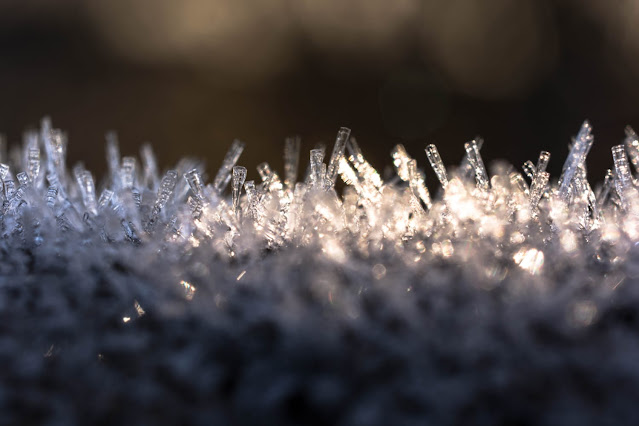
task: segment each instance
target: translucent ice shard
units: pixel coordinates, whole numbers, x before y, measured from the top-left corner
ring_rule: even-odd
[[[202,200],[194,196],[188,196],[187,200],[187,204],[191,210],[192,214],[193,219],[200,219],[202,215],[203,208],[203,204]]]
[[[355,164],[362,164],[365,160],[363,154],[355,138],[351,137],[347,142],[347,148],[350,155],[349,160]]]
[[[605,176],[604,181],[598,191],[596,197],[598,207],[601,209],[614,185],[614,174],[612,170],[608,169]]]
[[[425,184],[425,180],[424,176],[421,171],[417,169],[416,160],[413,159],[408,162],[409,182],[410,187],[414,195],[423,202],[425,206],[429,209],[433,206],[432,205],[430,194]]]
[[[121,182],[122,187],[126,189],[132,189],[134,185],[135,181],[136,165],[136,159],[133,157],[122,157],[122,165],[120,170]]]
[[[535,173],[538,173],[545,172],[549,163],[550,158],[551,154],[550,153],[546,151],[542,151],[539,156],[538,162],[536,168]]]
[[[468,161],[474,171],[476,181],[478,187],[484,190],[489,190],[489,182],[488,175],[481,156],[479,152],[479,148],[476,140],[472,140],[464,145],[466,152]]]
[[[40,168],[40,148],[30,148],[28,152],[28,171],[29,177],[31,181],[36,182],[39,176]]]
[[[632,184],[632,177],[630,171],[625,149],[624,145],[618,145],[611,148],[612,153],[615,167],[617,186],[618,189],[622,189],[629,188]]]
[[[140,151],[143,169],[144,186],[155,185],[158,178],[158,172],[157,161],[154,154],[150,144],[147,143],[142,146]]]
[[[107,142],[106,149],[107,163],[109,171],[113,184],[118,187],[121,183],[119,175],[120,175],[120,154],[117,135],[115,132],[108,132],[105,137]]]
[[[571,195],[571,186],[578,169],[584,165],[586,157],[593,143],[594,139],[590,123],[586,120],[582,125],[563,167],[562,175],[559,182],[559,195],[565,202],[569,202]]]
[[[624,143],[630,160],[633,165],[635,172],[639,173],[639,138],[635,131],[629,126],[626,126],[625,131],[625,138]]]
[[[615,187],[624,208],[628,207],[630,192],[634,190],[634,187],[627,157],[624,145],[618,145],[611,148],[612,152],[615,169]]]
[[[47,173],[46,178],[47,182],[48,180],[49,186],[53,186],[57,188],[58,194],[61,198],[67,198],[66,193],[66,191],[60,180],[58,176],[55,172],[51,172],[53,173]]]
[[[403,145],[397,144],[391,153],[393,159],[393,163],[396,169],[397,173],[401,180],[406,182],[410,179],[409,175],[408,164],[411,159]]]
[[[341,177],[344,183],[353,187],[360,198],[363,204],[368,204],[371,202],[371,198],[369,196],[369,188],[365,188],[360,181],[358,175],[345,158],[341,159],[339,172]]]
[[[125,220],[127,219],[122,219],[121,221],[121,225],[124,231],[127,240],[128,240],[136,245],[141,243],[141,242],[135,230],[135,228],[132,222]]]
[[[460,165],[460,169],[461,175],[470,178],[475,175],[475,171],[473,167],[470,163],[467,155],[464,155]],[[473,139],[475,140],[478,151],[480,151],[483,145],[484,141],[480,136],[477,136]]]
[[[235,166],[232,170],[232,201],[233,209],[235,214],[238,219],[240,218],[240,198],[241,190],[246,178],[247,172],[247,168],[240,166]]]
[[[338,172],[340,162],[344,155],[346,144],[350,136],[351,130],[343,126],[338,132],[335,143],[329,163],[327,167],[326,175],[326,179],[332,187],[335,183]]]
[[[343,181],[348,185],[356,186],[356,190],[359,186],[359,180],[356,173],[350,165],[346,160],[347,159],[342,159],[339,170]]]
[[[184,176],[192,192],[196,197],[201,198],[203,197],[203,184],[201,176],[197,169],[193,169],[184,174]]]
[[[281,181],[278,175],[272,170],[267,162],[263,162],[257,166],[258,175],[259,174],[263,181],[264,187],[267,191],[278,191],[282,189]]]
[[[18,180],[20,186],[28,186],[29,184],[29,178],[26,172],[21,172],[17,174],[16,177]]]
[[[431,166],[435,172],[439,181],[444,189],[448,184],[448,178],[446,170],[439,153],[435,145],[430,143],[425,149],[427,157]]]
[[[292,190],[297,179],[299,163],[301,141],[299,136],[291,137],[285,139],[284,161],[285,177],[285,185],[287,189]]]
[[[47,167],[49,172],[55,172],[59,174],[63,174],[66,151],[66,136],[58,129],[52,129],[49,119],[43,119],[42,126],[42,137],[47,155]]]
[[[15,184],[13,180],[9,175],[5,180],[4,178],[4,183],[5,195],[6,199],[10,200],[13,196],[15,191]]]
[[[197,169],[192,169],[184,174],[184,177],[188,184],[193,195],[190,199],[190,206],[192,211],[193,217],[198,218],[200,217],[202,211],[204,198],[204,192],[202,179],[200,174]]]
[[[255,220],[259,219],[258,218],[258,196],[254,181],[250,180],[251,181],[246,181],[244,185],[247,196],[248,210],[249,216]]]
[[[8,196],[9,203],[5,205],[5,211],[14,212],[24,203],[23,199],[25,194],[26,189],[26,185],[21,185],[14,191],[10,197]]]
[[[514,191],[517,191],[522,194],[529,194],[529,188],[524,178],[520,173],[514,171],[509,174],[509,180],[511,184]]]
[[[535,173],[535,175],[532,184],[530,188],[530,207],[534,210],[537,206],[547,188],[548,183],[550,175],[545,171]]]
[[[56,187],[54,186],[50,186],[47,190],[46,199],[46,203],[49,208],[53,208],[54,207],[57,200],[58,191]]]
[[[531,169],[533,173],[532,177],[532,181],[530,189],[530,200],[531,208],[534,210],[538,204],[541,198],[546,191],[550,176],[546,170],[550,157],[550,153],[543,151],[540,154],[537,166]]]
[[[176,170],[168,170],[160,182],[160,187],[159,187],[156,200],[153,206],[149,223],[149,228],[152,228],[161,212],[166,206],[171,197],[174,192],[178,179],[178,174]]]
[[[363,185],[367,192],[366,196],[369,198],[374,197],[376,192],[382,187],[383,183],[379,174],[364,157],[360,148],[359,147],[355,138],[351,137],[347,143],[347,147],[349,151],[350,155],[349,159],[354,166],[362,180]]]
[[[111,200],[114,194],[113,190],[105,189],[101,192],[98,202],[98,208],[101,209],[105,208]]]
[[[244,143],[236,139],[232,143],[224,158],[223,162],[217,173],[213,182],[213,188],[218,193],[222,193],[226,187],[230,179],[232,169],[236,164],[240,156],[244,149],[245,145]]]
[[[311,186],[319,188],[323,186],[325,174],[325,164],[323,163],[324,155],[324,151],[321,149],[312,149],[310,152],[310,180]]]
[[[78,167],[74,168],[74,172],[76,179],[82,198],[84,206],[89,213],[97,214],[97,205],[95,191],[95,186],[92,174],[79,165]]]
[[[10,169],[10,166],[6,164],[2,163],[0,163],[0,178],[3,182],[9,175]]]

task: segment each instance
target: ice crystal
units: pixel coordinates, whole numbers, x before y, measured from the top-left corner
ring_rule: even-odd
[[[445,188],[448,183],[448,179],[445,167],[437,149],[434,144],[431,144],[426,147],[426,154],[431,166],[435,172],[439,180],[441,185]]]
[[[293,188],[297,179],[298,173],[300,150],[300,145],[301,141],[300,137],[290,137],[286,139],[284,155],[285,165],[285,184],[288,190],[289,189]]]
[[[121,156],[115,132],[106,135],[108,175],[99,181],[82,165],[66,166],[67,136],[45,119],[39,131],[27,133],[20,153],[0,165],[2,209],[0,213],[0,311],[4,333],[0,340],[2,414],[8,423],[36,423],[49,416],[52,424],[95,423],[106,418],[113,423],[322,424],[591,424],[600,414],[618,424],[632,424],[639,385],[637,320],[639,309],[639,199],[635,174],[639,163],[639,141],[630,127],[622,143],[612,147],[611,168],[594,191],[586,174],[586,157],[594,139],[590,124],[585,121],[572,146],[560,177],[553,179],[547,169],[551,154],[542,150],[537,163],[527,161],[521,171],[501,161],[487,170],[480,152],[481,137],[464,144],[466,155],[459,166],[445,166],[434,144],[412,155],[400,144],[390,152],[398,176],[382,179],[347,128],[340,129],[327,164],[325,148],[311,149],[307,174],[300,176],[300,138],[285,140],[283,180],[268,163],[259,164],[257,184],[241,164],[242,142],[234,141],[211,183],[200,163],[184,160],[162,174],[150,146],[143,146],[140,158]],[[424,166],[430,164],[438,181],[427,184]]]

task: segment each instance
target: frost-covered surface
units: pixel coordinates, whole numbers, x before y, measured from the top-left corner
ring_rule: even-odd
[[[246,170],[236,164],[245,145],[235,141],[217,174],[207,184],[200,165],[186,160],[161,175],[149,147],[142,149],[141,160],[120,156],[114,134],[107,137],[108,175],[96,190],[93,176],[80,165],[66,170],[66,137],[44,120],[40,131],[26,134],[23,149],[11,154],[11,167],[0,165],[3,182],[0,251],[0,424],[259,424],[420,425],[636,424],[639,391],[639,195],[635,178],[639,155],[637,135],[627,128],[624,144],[612,148],[611,170],[594,192],[586,178],[585,159],[594,139],[588,122],[581,127],[558,179],[545,172],[550,156],[543,151],[537,164],[526,162],[522,172],[504,163],[487,172],[480,154],[481,139],[465,144],[467,156],[458,167],[444,167],[434,145],[415,157],[434,168],[440,182],[425,185],[424,173],[401,145],[391,151],[397,176],[384,181],[363,157],[348,129],[341,129],[329,157],[321,147],[312,151],[306,174],[299,166],[299,140],[286,140],[285,169],[281,177],[265,163],[258,167],[262,182],[245,182]],[[334,186],[340,178],[347,184],[336,193]]]

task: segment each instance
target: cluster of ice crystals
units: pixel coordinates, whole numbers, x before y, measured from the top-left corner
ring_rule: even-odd
[[[384,181],[367,160],[347,127],[339,130],[329,162],[325,163],[325,148],[312,149],[306,175],[298,182],[300,163],[300,138],[287,138],[284,151],[284,180],[265,162],[257,167],[261,182],[246,181],[247,169],[237,164],[245,144],[234,140],[212,182],[206,183],[200,165],[185,161],[160,176],[152,150],[147,144],[141,151],[141,168],[136,157],[120,157],[116,134],[107,134],[107,160],[110,175],[99,184],[99,197],[92,173],[79,164],[74,166],[70,177],[66,165],[66,135],[44,119],[40,131],[26,133],[22,150],[0,164],[0,177],[3,185],[2,232],[4,237],[14,236],[26,248],[67,240],[68,244],[81,233],[78,244],[113,244],[124,242],[168,248],[184,255],[195,249],[206,250],[220,259],[249,262],[260,257],[265,250],[293,253],[296,248],[310,250],[332,262],[342,263],[350,259],[386,257],[391,253],[413,268],[444,261],[470,273],[479,286],[495,286],[512,274],[526,273],[538,277],[550,276],[569,266],[610,269],[622,265],[639,238],[639,202],[637,182],[629,166],[639,167],[639,143],[636,133],[628,127],[624,143],[612,148],[612,168],[595,192],[586,177],[586,158],[594,139],[590,125],[586,120],[577,134],[558,181],[553,181],[546,170],[551,154],[542,150],[537,163],[528,160],[521,170],[500,162],[488,174],[480,150],[483,140],[477,138],[465,143],[466,156],[458,167],[445,166],[435,145],[427,145],[425,158],[412,158],[401,144],[391,150],[397,178]],[[440,182],[429,190],[421,164],[427,160]],[[346,185],[340,192],[335,185],[338,175]],[[224,193],[231,181],[230,200]]]
[[[390,153],[397,176],[384,178],[368,161],[348,128],[339,129],[333,150],[317,147],[303,160],[298,137],[285,140],[283,175],[266,162],[258,165],[255,181],[240,161],[244,143],[235,140],[211,182],[199,162],[186,159],[161,174],[150,146],[143,146],[140,157],[121,156],[116,133],[106,135],[108,175],[98,181],[81,163],[68,168],[66,161],[67,136],[44,119],[40,130],[26,133],[22,148],[0,158],[0,279],[0,311],[4,333],[0,339],[1,383],[6,383],[0,406],[15,423],[48,413],[64,424],[95,422],[107,415],[124,423],[161,416],[168,424],[215,418],[219,423],[262,424],[266,418],[277,424],[398,424],[587,424],[603,412],[618,424],[633,424],[636,412],[639,299],[639,139],[629,127],[622,144],[612,147],[611,168],[593,190],[586,174],[586,158],[594,139],[590,123],[582,124],[558,178],[546,171],[551,154],[542,150],[537,161],[527,161],[521,170],[501,161],[487,168],[480,152],[483,142],[478,136],[465,144],[466,155],[457,166],[446,166],[434,144],[415,154],[398,144]],[[439,182],[426,182],[425,165],[432,167]],[[84,374],[67,384],[81,367]]]

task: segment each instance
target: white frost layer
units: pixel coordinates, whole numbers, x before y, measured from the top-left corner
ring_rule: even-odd
[[[592,423],[601,415],[617,424],[630,424],[639,387],[639,334],[639,201],[634,173],[639,162],[637,135],[628,128],[625,143],[612,149],[612,169],[594,192],[586,177],[585,158],[594,140],[589,123],[582,125],[558,181],[545,172],[550,155],[542,151],[538,163],[526,162],[525,175],[503,162],[488,173],[480,154],[482,139],[466,143],[466,157],[458,167],[445,167],[434,145],[414,160],[400,144],[391,153],[398,177],[384,181],[364,157],[349,129],[340,129],[330,159],[323,148],[312,150],[306,174],[300,180],[299,139],[286,140],[284,178],[264,162],[258,169],[262,182],[246,181],[246,169],[237,165],[245,144],[234,141],[212,183],[206,183],[200,165],[185,160],[161,176],[149,146],[142,149],[141,158],[120,157],[115,134],[107,135],[108,176],[97,188],[92,174],[81,165],[66,170],[66,137],[45,119],[39,132],[26,133],[23,149],[14,153],[11,164],[0,164],[3,187],[0,250],[0,328],[0,358],[6,367],[0,375],[8,394],[0,393],[0,405],[7,418],[24,421],[42,411],[62,423],[89,422],[110,414],[117,424],[141,418],[156,423],[188,418],[193,422],[303,424],[399,424]],[[427,160],[435,170],[442,187],[433,197],[419,165]],[[338,174],[346,184],[341,194],[334,189]]]
[[[212,183],[205,183],[200,165],[186,160],[160,176],[151,148],[144,146],[140,161],[133,157],[120,158],[115,134],[107,135],[107,159],[110,173],[97,190],[93,175],[79,163],[69,172],[65,164],[66,136],[44,119],[40,132],[26,133],[22,151],[14,152],[12,164],[0,164],[3,237],[19,236],[24,249],[63,242],[66,246],[128,242],[138,245],[152,245],[187,255],[195,250],[205,250],[221,259],[248,262],[261,256],[265,250],[289,252],[294,248],[309,248],[326,261],[342,265],[354,258],[367,258],[394,253],[409,269],[445,261],[469,272],[480,287],[494,287],[513,273],[542,287],[546,276],[563,268],[578,267],[620,268],[639,236],[639,204],[636,181],[629,165],[639,165],[638,138],[628,127],[625,144],[612,148],[614,168],[595,192],[587,181],[585,159],[594,139],[588,122],[583,123],[557,183],[545,171],[551,155],[543,151],[536,166],[530,160],[523,166],[529,181],[515,168],[501,162],[489,177],[480,154],[482,139],[466,142],[466,155],[459,167],[446,169],[434,144],[426,147],[426,156],[442,184],[438,197],[432,198],[423,171],[400,144],[391,153],[398,177],[385,182],[367,161],[347,128],[340,129],[331,158],[325,161],[325,148],[311,150],[307,174],[299,181],[299,139],[291,138],[286,142],[284,180],[266,162],[257,166],[262,182],[246,181],[246,168],[236,165],[244,148],[243,142],[234,141]],[[334,190],[337,174],[347,184],[341,195]],[[224,193],[231,182],[231,198]]]

